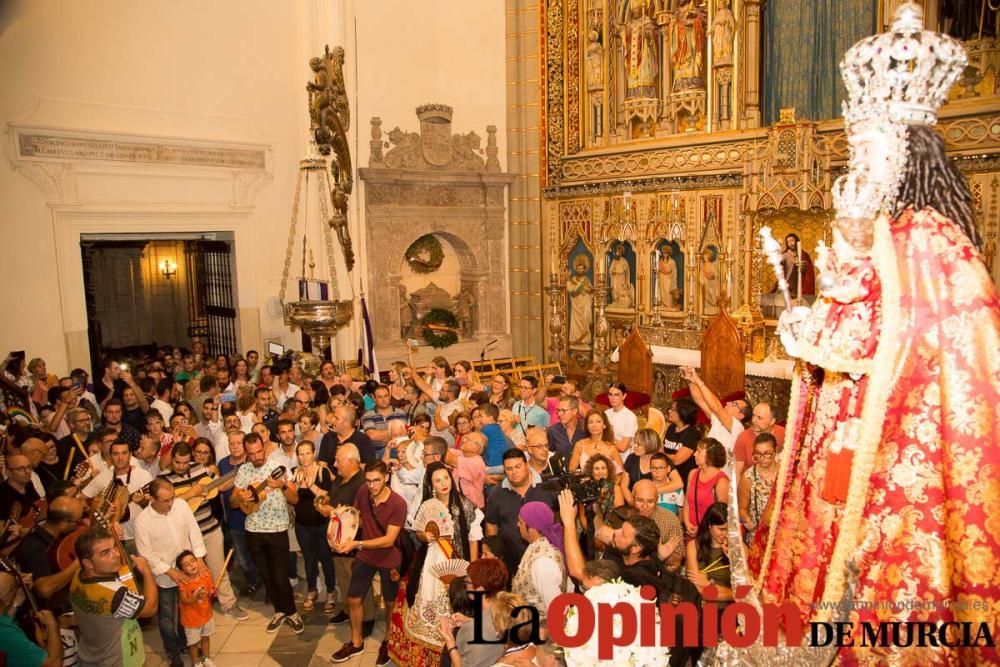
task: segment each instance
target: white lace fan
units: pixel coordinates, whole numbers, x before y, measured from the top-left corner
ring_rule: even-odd
[[[454,524],[450,513],[447,507],[439,500],[432,498],[422,503],[418,509],[413,522],[413,528],[417,531],[424,531],[428,530],[428,525],[432,523],[437,527],[437,536],[447,536],[449,537],[454,535]]]
[[[354,506],[339,505],[333,508],[327,530],[327,538],[331,548],[355,539],[360,525],[360,514]]]
[[[466,576],[470,563],[463,559],[449,559],[432,565],[429,571],[434,576],[438,578],[447,586],[456,578]]]

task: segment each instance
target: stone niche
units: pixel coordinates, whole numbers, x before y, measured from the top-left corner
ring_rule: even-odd
[[[371,154],[368,168],[359,169],[360,178],[365,182],[366,232],[371,317],[380,360],[406,359],[405,319],[421,316],[421,299],[432,293],[436,302],[455,304],[452,311],[465,311],[458,344],[438,350],[422,344],[416,354],[418,365],[439,354],[453,361],[478,359],[485,346],[496,339],[485,353],[487,357],[508,356],[512,352],[508,316],[507,239],[505,222],[506,190],[515,176],[502,173],[497,155],[496,126],[488,126],[485,152],[481,137],[474,132],[459,134],[452,133],[452,108],[442,104],[426,104],[415,109],[421,131],[412,133],[395,127],[384,142],[380,118],[371,118]],[[423,235],[432,235],[458,258],[458,281],[450,280],[454,293],[443,294],[433,272],[421,275],[427,285],[415,285],[408,269],[407,249]]]

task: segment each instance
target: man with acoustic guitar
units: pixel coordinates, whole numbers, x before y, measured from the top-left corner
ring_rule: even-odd
[[[107,517],[112,524],[117,523],[122,526],[126,547],[131,553],[135,553],[133,521],[149,500],[141,491],[153,480],[150,474],[138,465],[137,461],[131,456],[130,443],[124,440],[116,440],[110,447],[111,469],[98,475],[82,491],[82,495],[89,500],[97,499],[113,480],[127,490],[127,494],[120,494],[119,506],[114,508],[114,517]]]
[[[247,515],[245,525],[247,545],[275,611],[266,628],[268,633],[275,633],[284,622],[298,635],[304,630],[304,624],[297,611],[289,576],[289,519],[287,503],[298,503],[297,487],[288,480],[287,471],[276,458],[266,456],[264,446],[258,434],[250,433],[244,437],[244,448],[248,462],[240,467],[235,480],[235,487],[230,498],[231,506],[241,508]]]
[[[13,507],[17,503],[24,514],[42,498],[32,482],[32,475],[33,469],[29,459],[21,453],[7,455],[6,463],[7,480],[0,487],[0,520],[6,520],[10,518]]]

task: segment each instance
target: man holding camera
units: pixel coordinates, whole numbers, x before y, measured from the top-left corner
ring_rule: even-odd
[[[601,558],[616,562],[620,568],[622,581],[635,586],[651,585],[656,590],[658,603],[692,602],[698,608],[701,601],[697,590],[688,580],[674,572],[662,562],[660,554],[671,554],[682,547],[683,541],[680,532],[665,545],[661,540],[661,531],[653,520],[627,508],[623,508],[607,519],[615,521],[616,527],[604,522],[597,511],[595,521],[599,521],[596,531],[596,538],[608,545]],[[559,493],[559,515],[562,522],[567,573],[575,580],[581,582],[590,579],[587,575],[591,561],[586,561],[579,540],[577,523],[578,509],[571,490],[565,489]],[[678,666],[687,664],[689,658],[696,659],[700,649],[677,646],[671,648],[669,665]],[[683,637],[684,614],[675,614],[675,636]]]

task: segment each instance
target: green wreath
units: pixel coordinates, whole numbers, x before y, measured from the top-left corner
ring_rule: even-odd
[[[434,348],[443,348],[451,346],[458,342],[458,332],[459,322],[456,316],[452,311],[441,308],[433,308],[420,319],[422,329],[421,334],[425,341]],[[435,330],[432,326],[444,328]]]
[[[444,256],[443,248],[439,239],[434,234],[427,234],[419,238],[410,245],[405,253],[405,258],[412,270],[419,274],[427,274],[435,272],[441,266]],[[422,253],[426,253],[426,257],[421,257]]]

